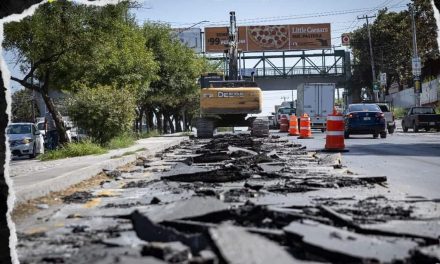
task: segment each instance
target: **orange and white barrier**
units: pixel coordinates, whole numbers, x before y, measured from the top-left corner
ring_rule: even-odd
[[[299,134],[298,124],[298,120],[295,114],[294,114],[290,116],[289,127],[289,135],[292,136],[298,136]]]
[[[299,135],[298,139],[309,139],[313,138],[312,136],[311,127],[311,123],[310,118],[307,113],[305,113],[301,116],[300,121],[300,137]]]
[[[280,128],[279,132],[288,132],[289,128],[289,122],[287,118],[288,117],[282,116],[280,119]]]
[[[327,118],[327,129],[326,142],[325,149],[331,151],[342,151],[345,149],[344,138],[344,129],[345,125],[344,122],[344,118],[342,114],[338,112],[334,109],[332,114],[328,115]]]

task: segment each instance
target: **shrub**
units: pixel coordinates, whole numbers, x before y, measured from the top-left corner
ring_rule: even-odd
[[[130,92],[123,89],[116,89],[110,86],[98,86],[94,88],[83,88],[70,99],[68,109],[70,117],[76,122],[79,127],[84,128],[87,132],[94,140],[104,146],[113,138],[125,133],[131,129],[135,115],[135,100],[133,96]]]
[[[393,109],[393,113],[396,119],[402,119],[404,115],[405,115],[407,111],[403,108],[399,107],[397,107]]]
[[[48,160],[52,160],[79,156],[92,155],[103,154],[107,152],[107,150],[103,148],[99,145],[90,141],[91,140],[85,140],[85,141],[66,144],[55,150],[48,151],[45,153],[38,156],[38,159],[43,161]]]

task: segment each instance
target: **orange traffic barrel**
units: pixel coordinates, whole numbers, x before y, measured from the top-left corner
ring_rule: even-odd
[[[310,118],[307,113],[305,113],[301,116],[300,121],[300,137],[299,135],[298,139],[309,139],[313,138],[312,135],[311,129],[311,125]]]
[[[326,126],[327,124],[326,141],[325,150],[330,151],[344,151],[345,147],[344,140],[344,128],[345,130],[344,118],[342,114],[338,112],[334,109],[332,114],[327,116],[327,121]]]
[[[297,136],[299,135],[298,124],[298,120],[295,114],[294,114],[290,116],[289,127],[289,135],[292,136]]]
[[[289,126],[289,122],[287,118],[283,115],[280,119],[280,128],[279,132],[288,132]]]

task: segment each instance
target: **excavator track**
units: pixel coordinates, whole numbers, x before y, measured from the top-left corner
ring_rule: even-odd
[[[213,120],[205,118],[198,118],[196,121],[197,137],[200,138],[212,138],[214,134],[215,127],[215,123]]]

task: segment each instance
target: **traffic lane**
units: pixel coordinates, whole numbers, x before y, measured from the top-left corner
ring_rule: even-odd
[[[413,195],[417,195],[424,196],[428,198],[439,198],[438,189],[440,185],[440,177],[438,172],[440,171],[440,133],[428,133],[406,134],[400,132],[390,135],[385,139],[374,139],[369,135],[356,135],[344,141],[349,152],[343,153],[343,163],[352,171],[356,173],[370,175],[384,175],[388,177],[389,186],[394,189]],[[314,139],[302,140],[297,140],[311,149],[323,149],[325,145],[325,133],[315,132],[313,134]],[[296,141],[296,137],[290,137]]]

